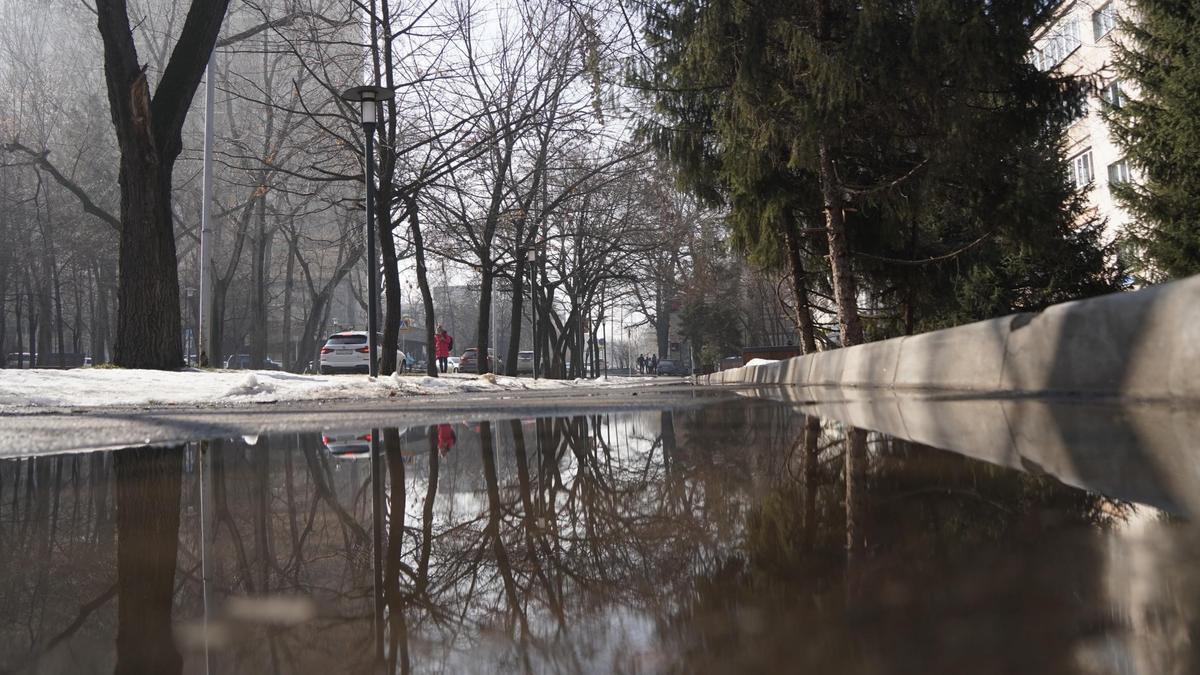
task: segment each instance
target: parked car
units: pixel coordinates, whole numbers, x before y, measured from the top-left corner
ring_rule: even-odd
[[[670,359],[663,359],[659,361],[656,371],[656,375],[677,376],[684,376],[688,374],[684,365],[681,361]]]
[[[447,359],[447,368],[448,372],[455,373],[459,372],[460,357],[456,356],[449,356]]]
[[[469,348],[460,356],[457,372],[468,373],[474,373],[478,372],[477,356],[477,348]],[[489,359],[488,368],[489,372],[496,372],[502,370],[504,365],[503,360],[495,356],[494,350],[489,348]]]
[[[534,371],[534,355],[533,351],[519,351],[516,364],[516,371],[518,375],[523,374],[532,374]]]
[[[355,373],[369,373],[370,358],[369,354],[368,333],[364,331],[344,331],[330,335],[320,352],[319,369],[320,374],[331,374],[348,372]],[[397,350],[397,366],[402,373],[407,363],[407,356],[401,351]]]
[[[250,354],[237,354],[229,356],[223,366],[227,369],[251,369],[253,360]],[[282,370],[282,364],[273,360],[269,357],[264,357],[262,370]]]

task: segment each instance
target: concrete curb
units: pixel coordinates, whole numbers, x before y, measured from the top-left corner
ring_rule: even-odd
[[[707,384],[772,384],[823,385],[904,390],[959,390],[1037,394],[1087,394],[1124,396],[1143,399],[1200,399],[1200,276],[1149,288],[1056,305],[1036,314],[1017,314],[923,334],[816,353],[762,366],[732,369],[699,378]]]

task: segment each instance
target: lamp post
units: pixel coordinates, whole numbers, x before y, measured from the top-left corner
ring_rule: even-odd
[[[374,206],[374,132],[377,122],[378,102],[393,99],[394,91],[388,88],[371,85],[365,85],[345,90],[341,96],[343,100],[360,103],[361,118],[365,139],[366,227],[368,279],[368,315],[369,375],[373,378],[378,377],[377,342],[377,320],[378,292],[377,269],[379,265],[375,249]]]
[[[191,334],[191,338],[185,346],[185,357],[187,357],[188,365],[192,365],[192,357],[194,353],[198,359],[198,346],[199,342],[196,327],[196,321],[194,299],[195,289],[189,286],[185,290],[187,311],[189,320],[188,327]],[[195,345],[195,352],[192,351]]]
[[[538,366],[538,347],[536,294],[535,290],[536,274],[534,266],[537,260],[537,251],[532,248],[527,251],[526,257],[529,269],[530,285],[530,294],[531,326],[533,349],[533,374],[535,382],[538,378],[539,373]]]

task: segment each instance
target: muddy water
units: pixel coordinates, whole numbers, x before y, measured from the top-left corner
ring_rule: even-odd
[[[1123,465],[1106,475],[1094,465],[1067,481],[1039,465],[941,449],[807,414],[797,403],[754,399],[689,410],[432,425],[402,429],[340,429],[325,433],[200,440],[175,447],[144,447],[0,461],[0,673],[720,672],[919,673],[1181,673],[1197,671],[1198,538],[1171,495],[1134,501],[1120,488]]]

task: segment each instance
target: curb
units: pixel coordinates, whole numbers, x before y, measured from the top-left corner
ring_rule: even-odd
[[[901,390],[957,390],[1038,394],[1086,394],[1152,399],[1200,399],[1200,275],[1154,287],[1054,305],[1038,313],[1022,313],[926,333],[811,354],[761,366],[732,369],[699,378],[704,384],[775,384],[814,385]]]

